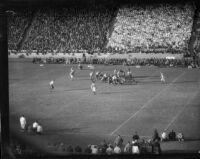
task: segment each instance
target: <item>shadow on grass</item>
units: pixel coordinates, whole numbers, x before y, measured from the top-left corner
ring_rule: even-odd
[[[178,84],[191,83],[200,83],[197,81],[179,81],[177,82],[173,82]]]
[[[90,88],[84,88],[82,89],[75,89],[63,90],[61,91],[77,91],[90,90]]]
[[[134,78],[155,78],[153,77],[159,78],[161,76],[134,76]]]
[[[45,130],[45,134],[48,134],[46,135],[51,134],[57,134],[60,133],[58,134],[67,133],[79,133],[81,129],[84,129],[82,128],[66,128],[64,129],[55,129]]]
[[[102,92],[98,94],[117,94],[128,93],[132,93],[127,91],[125,92]]]
[[[162,84],[161,81],[137,81],[138,86],[139,85],[148,84]],[[169,84],[167,82],[164,84]]]

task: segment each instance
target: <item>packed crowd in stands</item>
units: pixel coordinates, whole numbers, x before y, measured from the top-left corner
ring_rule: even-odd
[[[126,143],[124,141],[123,137],[119,135],[116,136],[113,142],[108,142],[104,140],[98,144],[94,145],[90,144],[85,147],[84,148],[78,145],[76,146],[68,145],[63,142],[54,143],[48,142],[47,147],[48,151],[55,152],[63,152],[67,154],[105,154],[109,155],[114,154],[161,154],[161,151],[162,152],[160,143],[162,142],[169,141],[177,141],[181,142],[185,140],[183,133],[177,133],[173,130],[167,133],[167,131],[162,132],[160,136],[157,130],[158,129],[155,129],[152,136],[147,139],[145,138],[141,138],[137,132],[135,132],[130,140]],[[20,119],[20,128],[23,133],[27,133],[32,135],[35,134],[45,135],[45,132],[41,131],[38,132],[38,126],[41,125],[36,120],[33,124],[29,125],[27,124],[25,116],[21,116]],[[14,143],[16,142],[11,142],[11,147],[15,155],[16,154],[22,154],[29,153],[29,154],[33,153],[33,150],[29,148],[24,144]]]
[[[113,58],[109,59],[105,58],[87,58],[84,60],[81,58],[51,58],[53,57],[47,58],[39,58],[35,57],[37,58],[33,58],[33,63],[46,63],[51,64],[49,63],[56,64],[54,63],[73,64],[80,64],[78,63],[87,64],[96,64],[113,65],[117,65],[136,66],[151,66],[170,67],[187,67],[191,66],[192,68],[199,67],[198,64],[195,64],[192,59],[175,59],[157,58],[151,58],[147,59],[143,58],[139,59],[135,58],[131,59],[123,58]]]
[[[93,50],[103,48],[106,41],[107,32],[109,29],[109,23],[112,17],[112,10],[108,10],[108,9],[102,6],[91,6],[88,8],[83,8],[75,6],[70,8],[47,8],[39,9],[32,24],[30,32],[23,47],[24,50],[55,50],[63,52],[74,50],[83,50],[81,49]]]
[[[171,52],[178,50],[183,50],[186,48],[191,35],[193,21],[194,9],[191,4],[172,5],[169,4],[165,5],[162,4],[158,5],[136,6],[138,5],[130,6],[125,6],[119,9],[115,25],[114,30],[109,40],[108,46],[124,49],[140,48],[148,50],[152,48],[165,48]]]
[[[174,5],[161,4],[157,6],[155,5],[140,6],[136,5],[132,6],[121,6],[118,10],[117,17],[115,14],[116,10],[112,8],[108,8],[104,6],[96,6],[92,5],[86,8],[83,8],[75,6],[66,8],[45,8],[36,10],[35,14],[24,42],[21,48],[23,50],[37,50],[44,53],[48,50],[60,52],[71,52],[81,50],[86,50],[91,53],[95,50],[99,50],[102,52],[122,52],[120,53],[129,52],[151,52],[153,53],[160,52],[182,53],[186,50],[192,29],[194,10],[191,4]],[[8,38],[10,50],[15,50],[17,45],[22,37],[25,29],[30,18],[31,11],[18,11],[16,15],[9,15],[8,22],[9,34]]]
[[[8,48],[13,50],[17,50],[17,46],[24,35],[23,34],[26,28],[27,27],[31,17],[32,11],[27,9],[22,10],[20,9],[9,12],[7,13],[9,13],[8,16]]]

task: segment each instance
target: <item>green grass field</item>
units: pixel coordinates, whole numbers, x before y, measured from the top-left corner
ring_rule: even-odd
[[[47,64],[42,67],[37,64],[32,64],[29,60],[21,59],[9,59],[9,91],[10,113],[10,127],[12,131],[21,135],[28,140],[35,142],[39,141],[42,148],[48,142],[57,142],[62,141],[67,144],[85,146],[88,144],[98,144],[103,138],[112,143],[115,135],[119,134],[124,137],[125,144],[130,139],[136,130],[141,137],[147,138],[151,137],[156,127],[160,133],[166,129],[169,131],[173,129],[177,132],[182,132],[189,141],[182,143],[169,142],[162,145],[163,149],[170,150],[200,150],[200,90],[200,69],[172,68],[144,67],[138,68],[132,66],[130,67],[138,83],[135,85],[127,85],[115,86],[97,81],[97,95],[93,95],[90,89],[89,70],[85,64],[84,70],[76,70],[74,82],[69,79],[69,72],[71,65],[66,66],[62,64]],[[36,120],[42,124],[45,132],[43,136],[22,135],[19,131],[19,116],[23,114],[25,115],[29,124]],[[113,72],[114,68],[121,68],[127,71],[127,68],[123,66],[112,66],[96,65],[95,68],[103,72]],[[163,85],[160,81],[160,70],[165,74],[167,83]],[[49,88],[49,81],[55,78],[55,89],[51,92]]]

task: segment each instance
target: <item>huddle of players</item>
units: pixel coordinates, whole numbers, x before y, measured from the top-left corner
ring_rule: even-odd
[[[102,74],[102,73],[98,71],[95,74],[94,67],[95,66],[89,65],[88,67],[93,70],[89,75],[92,82],[91,86],[90,87],[94,95],[96,95],[96,91],[95,78],[104,82],[106,82],[106,81],[110,84],[123,84],[125,81],[125,77],[128,77],[134,80],[135,81],[134,79],[131,71],[129,67],[128,71],[126,76],[126,74],[123,70],[119,70],[115,69],[113,75],[106,73]],[[75,73],[74,67],[71,67],[70,74],[70,78],[73,82]],[[165,83],[165,77],[163,73],[161,71],[160,74],[160,79],[162,83]],[[50,85],[50,89],[53,90],[54,88],[54,84],[55,80],[51,80],[49,84]]]
[[[94,71],[90,73],[90,79],[93,80],[96,78],[97,80],[101,80],[103,82],[107,82],[107,83],[116,85],[117,84],[122,84],[124,83],[126,79],[124,78],[128,78],[134,80],[132,81],[136,81],[134,79],[131,71],[129,67],[127,74],[122,70],[119,70],[115,69],[113,74],[105,73],[104,74],[98,71],[95,73]]]

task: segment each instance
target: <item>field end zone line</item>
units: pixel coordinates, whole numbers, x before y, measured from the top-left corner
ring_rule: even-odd
[[[137,111],[125,121],[117,127],[114,131],[110,133],[111,136],[117,131],[130,120],[135,116],[144,108],[156,98],[163,92],[167,89],[175,82],[182,76],[186,73],[185,71],[183,72],[177,77],[167,86],[163,89],[157,94],[149,100]]]
[[[176,120],[181,114],[185,109],[197,95],[198,93],[198,91],[189,99],[181,110],[181,111],[178,112],[171,121],[166,127],[164,130],[167,131],[168,129]]]

